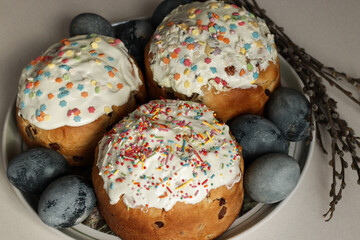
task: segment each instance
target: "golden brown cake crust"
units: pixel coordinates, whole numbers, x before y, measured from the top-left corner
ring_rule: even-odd
[[[101,214],[112,231],[124,240],[135,239],[213,239],[225,232],[237,217],[241,208],[243,200],[243,175],[241,181],[236,183],[229,189],[225,186],[210,191],[207,197],[199,203],[195,204],[185,204],[180,202],[176,203],[170,211],[167,211],[155,208],[127,208],[122,199],[122,198],[114,205],[110,205],[110,200],[106,192],[103,187],[104,183],[102,177],[100,176],[98,167],[94,164],[92,172],[92,179],[94,188],[98,201],[98,207]],[[244,169],[243,160],[241,161],[240,167],[243,174]]]
[[[150,41],[145,48],[145,64],[146,78],[149,97],[152,99],[167,98],[173,99],[190,100],[203,103],[216,113],[217,118],[225,122],[235,117],[235,116],[247,113],[261,115],[265,105],[270,96],[270,93],[280,86],[280,71],[279,60],[277,59],[276,64],[269,62],[269,65],[265,71],[260,71],[259,76],[255,83],[256,87],[245,89],[240,88],[227,90],[228,91],[218,91],[213,88],[207,89],[207,87],[203,88],[204,95],[202,97],[198,96],[187,97],[187,96],[175,92],[171,89],[161,87],[154,81],[152,72],[150,66],[152,59],[152,55],[150,52]]]

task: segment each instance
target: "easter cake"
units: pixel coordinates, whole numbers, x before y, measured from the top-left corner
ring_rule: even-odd
[[[145,60],[147,83],[151,99],[157,99],[161,97],[197,101],[202,103],[214,110],[220,120],[226,121],[238,115],[246,113],[261,114],[270,94],[280,83],[280,77],[278,55],[273,36],[270,32],[264,20],[257,17],[243,8],[237,6],[215,1],[195,2],[180,6],[167,15],[154,33],[145,50]]]
[[[139,103],[145,102],[146,92],[142,75],[135,62],[128,54],[127,50],[120,40],[100,35],[93,34],[89,35],[81,35],[67,39],[53,45],[44,52],[41,56],[30,62],[21,75],[19,83],[16,105],[16,117],[19,131],[26,144],[30,147],[46,147],[57,151],[63,155],[71,166],[84,166],[92,164],[94,157],[94,151],[98,142],[111,126],[117,122],[125,115],[135,109]]]
[[[97,149],[96,158],[92,173],[92,179],[98,202],[98,207],[107,224],[114,233],[123,239],[211,239],[215,238],[224,232],[238,216],[243,200],[243,172],[244,168],[241,150],[230,133],[227,125],[218,121],[214,116],[214,112],[205,106],[199,103],[176,100],[155,100],[141,106],[121,121],[100,141]]]

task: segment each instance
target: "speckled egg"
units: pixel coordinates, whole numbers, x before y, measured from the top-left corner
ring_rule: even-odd
[[[262,203],[273,203],[278,202],[286,198],[292,191],[295,187],[300,177],[300,169],[299,165],[295,159],[285,154],[277,153],[270,153],[262,156],[253,161],[253,162],[246,170],[244,176],[244,189],[249,196],[256,201]]]
[[[86,179],[82,177],[74,175],[69,175],[58,179],[53,182],[46,188],[39,201],[38,208],[38,213],[42,221],[49,226],[56,228],[65,228],[73,226],[82,222],[89,216],[95,205],[96,201],[96,197],[92,187]]]
[[[290,141],[300,141],[304,139],[309,135],[310,131],[309,127],[309,123],[307,119],[310,112],[310,103],[303,94],[294,89],[290,88],[284,88],[284,87],[276,90],[272,93],[268,102],[265,108],[266,117],[274,123],[280,130],[285,137]]]
[[[66,159],[59,153],[53,150],[45,148],[34,148],[23,152],[13,158],[10,162],[7,169],[7,176],[10,182],[17,188],[24,192],[36,194],[40,193],[47,187],[50,182],[59,177],[67,173],[69,169]]]
[[[242,151],[246,167],[256,158],[262,155],[269,153],[283,153],[288,154],[288,149],[289,143],[284,137],[281,133],[277,126],[266,118],[251,114],[247,114],[236,117],[229,125],[230,129],[232,133],[235,137],[237,141],[242,147]]]
[[[115,37],[115,32],[110,22],[109,22],[103,17],[97,14],[93,13],[83,13],[78,15],[71,21],[69,29],[70,35],[72,37],[78,35],[86,35],[94,33],[111,37]]]

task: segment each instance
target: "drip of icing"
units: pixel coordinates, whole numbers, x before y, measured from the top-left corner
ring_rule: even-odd
[[[203,87],[212,87],[220,91],[236,88],[253,88],[260,71],[266,69],[271,61],[276,63],[277,55],[273,36],[266,25],[264,20],[256,17],[251,13],[242,8],[222,2],[209,1],[205,2],[196,2],[178,7],[167,16],[156,30],[150,45],[150,51],[153,56],[150,66],[154,79],[160,86],[171,88],[175,91],[189,97],[195,93],[203,96]]]
[[[126,48],[121,40],[95,34],[78,36],[64,40],[51,46],[44,54],[34,60],[23,70],[19,83],[17,101],[18,113],[37,127],[48,130],[64,126],[81,126],[94,121],[102,115],[112,112],[112,105],[121,106],[127,102],[131,92],[136,91],[141,82],[137,67],[134,62],[129,56]]]
[[[156,100],[143,105],[120,122],[100,141],[97,166],[104,183],[104,188],[108,194],[111,204],[116,204],[122,195],[124,203],[130,208],[154,207],[168,211],[178,202],[190,204],[196,204],[204,199],[210,190],[223,186],[230,188],[241,179],[240,164],[241,156],[235,143],[230,135],[228,126],[219,122],[214,116],[213,112],[203,105],[192,102],[169,100]]]

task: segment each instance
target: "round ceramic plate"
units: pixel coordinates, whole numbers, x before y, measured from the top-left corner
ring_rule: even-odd
[[[219,239],[227,239],[238,236],[246,231],[255,230],[259,225],[272,216],[286,203],[291,194],[288,198],[279,203],[273,204],[257,204],[244,214],[237,218],[235,221],[224,234],[219,237]],[[15,113],[15,104],[8,109],[4,128],[3,137],[2,153],[3,153],[2,159],[6,170],[9,160],[27,148],[21,139],[16,126]],[[110,240],[118,240],[119,238],[113,235],[102,232],[91,228],[84,224],[80,224],[70,228],[57,230],[52,228],[54,234],[62,235],[64,239],[95,240],[93,239]],[[294,157],[299,163],[302,173],[298,185],[302,182],[304,170],[306,171],[310,161],[315,141],[308,142],[306,140],[290,144],[289,155]],[[281,80],[282,87],[290,87],[301,91],[302,87],[301,81],[296,73],[288,63],[280,56]],[[37,214],[37,198],[31,195],[23,193],[17,189],[13,187],[16,194],[23,203],[33,214]]]

